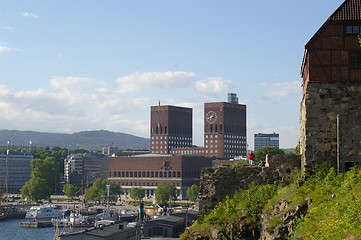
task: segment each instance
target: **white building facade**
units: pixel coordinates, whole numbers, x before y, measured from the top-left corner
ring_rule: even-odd
[[[5,150],[0,151],[0,183],[1,189],[4,194],[7,193],[16,194],[20,193],[20,190],[26,182],[30,180],[32,169],[29,162],[33,159],[33,155],[24,148],[21,152]]]

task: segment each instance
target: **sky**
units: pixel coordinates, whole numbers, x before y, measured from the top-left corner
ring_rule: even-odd
[[[195,145],[203,146],[203,128],[204,102],[226,102],[228,92],[237,93],[240,103],[247,105],[247,140],[249,148],[253,148],[255,133],[280,133],[280,148],[293,148],[298,144],[300,107],[302,96],[300,69],[305,45],[332,13],[342,4],[343,0],[257,0],[251,1],[237,0],[56,0],[1,0],[0,7],[0,129],[23,130],[58,133],[70,133],[93,130],[106,130],[150,138],[150,106],[160,105],[173,105],[193,108],[193,141]]]

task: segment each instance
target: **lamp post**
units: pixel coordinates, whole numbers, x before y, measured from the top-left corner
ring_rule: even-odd
[[[107,209],[109,212],[109,199],[110,189],[110,185],[108,184],[106,185],[107,189]]]

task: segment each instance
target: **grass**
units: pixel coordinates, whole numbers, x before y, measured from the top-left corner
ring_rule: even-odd
[[[312,175],[307,176],[306,181],[303,181],[299,172],[291,176],[289,185],[284,187],[273,185],[269,185],[259,186],[253,185],[248,189],[244,190],[240,190],[232,197],[228,197],[223,201],[209,214],[196,221],[190,228],[188,233],[183,233],[180,239],[192,239],[194,234],[202,236],[202,239],[210,239],[212,228],[218,229],[222,234],[230,239],[233,237],[231,232],[229,234],[226,226],[232,225],[235,229],[240,225],[240,221],[246,221],[254,229],[260,229],[261,225],[260,216],[263,211],[272,216],[267,220],[267,228],[272,229],[283,224],[282,216],[288,211],[292,211],[298,206],[308,206],[308,210],[296,219],[293,229],[293,233],[291,239],[301,239],[306,240],[317,239],[321,240],[356,239],[361,239],[361,170],[354,168],[349,172],[341,174],[337,174],[333,168],[328,168],[324,166],[319,166]],[[278,207],[283,202],[285,207],[281,212]]]

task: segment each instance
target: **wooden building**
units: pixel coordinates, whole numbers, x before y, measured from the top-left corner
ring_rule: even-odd
[[[301,134],[300,143],[302,158],[302,166],[304,170],[312,169],[315,164],[325,162],[341,171],[345,171],[352,165],[361,163],[361,149],[359,133],[361,129],[361,116],[360,112],[361,106],[361,49],[360,44],[361,22],[361,0],[346,0],[340,6],[326,21],[305,46],[305,50],[301,70],[303,93],[303,98],[301,104]]]

